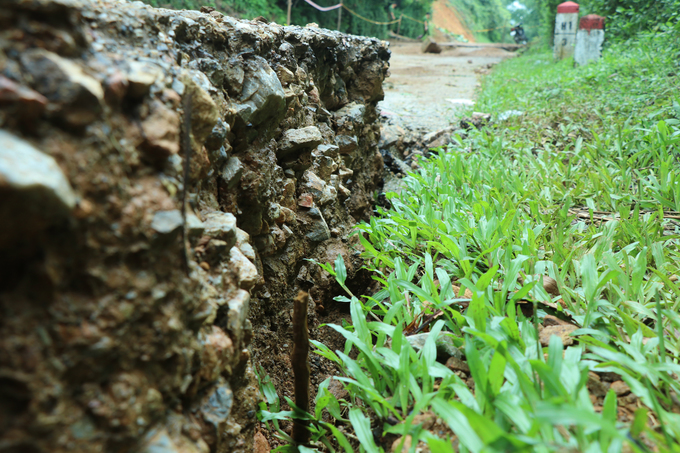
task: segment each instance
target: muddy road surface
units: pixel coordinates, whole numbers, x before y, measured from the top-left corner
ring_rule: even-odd
[[[457,48],[445,47],[441,54],[422,54],[420,43],[408,43],[392,42],[390,46],[392,53],[390,61],[390,76],[385,82],[385,98],[379,105],[383,116],[389,123],[414,129],[419,129],[425,132],[440,130],[458,122],[463,111],[473,104],[481,76],[489,72],[492,66],[507,58],[513,57],[515,54],[499,48]]]

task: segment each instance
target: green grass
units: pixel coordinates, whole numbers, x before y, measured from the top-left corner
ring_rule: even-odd
[[[286,442],[291,440],[278,423],[291,417],[310,418],[314,442],[306,447],[283,446],[277,451],[381,451],[389,435],[410,436],[434,452],[554,452],[680,451],[680,338],[680,306],[678,229],[673,224],[680,208],[680,138],[679,43],[677,31],[611,47],[599,64],[575,69],[569,61],[553,63],[550,54],[534,53],[506,62],[486,79],[477,109],[497,115],[507,110],[521,110],[523,115],[470,134],[441,149],[405,180],[407,188],[400,194],[389,194],[392,207],[357,228],[367,266],[384,288],[370,297],[348,294],[337,299],[349,303],[353,324],[332,327],[346,338],[345,351],[334,351],[315,341],[316,352],[334,363],[350,396],[338,401],[325,382],[318,389],[314,415],[282,411],[272,384],[262,381],[266,401],[260,418]],[[621,401],[612,390],[594,405],[587,384],[589,371],[617,373],[638,399],[630,420],[619,415]],[[557,336],[544,348],[537,340],[537,330],[547,312],[572,320],[580,329],[572,334],[576,343],[566,348]],[[446,334],[465,356],[475,389],[438,361],[436,339]],[[431,313],[439,316],[428,326],[430,334],[423,348],[416,351],[405,338],[403,331],[422,324]],[[445,429],[425,429],[412,421],[421,413],[434,413]],[[561,296],[551,297],[539,282],[543,275],[556,279]],[[340,257],[333,266],[323,265],[344,286],[344,263]],[[473,292],[470,300],[455,294],[451,283]]]

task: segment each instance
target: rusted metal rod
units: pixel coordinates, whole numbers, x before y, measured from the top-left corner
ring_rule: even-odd
[[[308,358],[309,354],[309,340],[307,314],[307,310],[309,299],[309,294],[300,290],[298,295],[294,300],[293,323],[293,349],[291,357],[292,367],[294,375],[295,404],[302,411],[309,412],[310,367]],[[294,441],[298,444],[306,444],[309,442],[310,434],[308,427],[310,421],[294,419],[292,435]]]

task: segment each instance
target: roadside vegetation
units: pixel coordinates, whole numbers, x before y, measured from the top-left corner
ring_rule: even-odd
[[[285,4],[283,8],[279,3],[285,3],[269,0],[144,0],[144,2],[156,7],[175,9],[199,10],[203,7],[211,7],[228,15],[249,19],[261,16],[281,24],[285,23],[286,17]]]
[[[511,42],[510,27],[522,22],[529,39],[534,39],[543,46],[548,46],[553,38],[556,7],[565,0],[447,0],[479,42]],[[433,0],[381,0],[377,1],[345,0],[344,4],[363,19],[343,10],[340,30],[344,32],[387,39],[390,31],[398,31],[401,35],[413,38],[423,35],[423,21],[427,13],[431,13]],[[669,24],[675,23],[680,17],[680,0],[639,0],[624,2],[617,0],[579,0],[581,15],[594,13],[604,16],[607,21],[607,32],[610,40],[628,39],[641,32],[658,31]],[[287,0],[143,0],[153,6],[169,8],[198,10],[202,7],[212,7],[226,14],[247,19],[263,16],[268,20],[282,24],[286,23]],[[301,25],[313,22],[324,28],[337,29],[337,11],[325,12],[318,11],[302,0],[292,0],[291,23]],[[383,25],[393,20],[389,9],[392,4],[397,6],[391,11],[397,17],[404,15],[401,25]],[[336,5],[341,0],[316,0],[320,6]]]
[[[414,38],[423,35],[423,24],[426,14],[431,12],[432,0],[379,0],[375,1],[345,0],[341,2],[350,10],[343,10],[340,30],[347,33],[377,37],[383,39],[388,38],[390,29],[395,32],[398,28],[401,35]],[[283,24],[287,22],[287,0],[143,0],[153,6],[180,9],[191,9],[198,10],[202,7],[212,7],[223,13],[247,19],[263,16],[268,20]],[[320,27],[335,30],[338,24],[338,10],[327,12],[319,11],[302,0],[292,0],[291,25],[303,25],[316,22]],[[405,16],[400,27],[395,24],[385,25],[393,20],[390,13],[390,4],[398,5],[391,11],[397,19],[401,14]],[[323,7],[339,4],[341,0],[317,0],[313,2]],[[494,4],[501,0],[493,0]]]
[[[476,109],[494,115],[491,125],[456,137],[455,142],[437,150],[406,178],[404,191],[387,195],[392,206],[357,228],[367,265],[383,289],[372,295],[349,294],[337,298],[350,306],[352,325],[329,325],[347,339],[343,352],[314,342],[315,352],[336,364],[337,376],[347,393],[332,391],[330,378],[319,387],[312,413],[281,410],[282,404],[266,376],[260,376],[264,397],[259,418],[282,440],[278,451],[366,451],[500,452],[511,451],[544,452],[680,452],[680,223],[680,29],[677,25],[609,47],[599,63],[574,69],[572,61],[554,62],[549,51],[534,51],[500,65],[485,81]],[[313,438],[308,446],[294,446],[283,426],[292,418],[307,418]],[[344,263],[340,258],[334,265],[322,264],[345,287]]]

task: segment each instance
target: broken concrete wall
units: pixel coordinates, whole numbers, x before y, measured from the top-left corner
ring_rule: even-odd
[[[312,319],[331,294],[332,282],[305,258],[326,262],[343,253],[351,277],[360,266],[348,234],[357,220],[368,218],[384,164],[376,148],[380,134],[376,119],[389,53],[383,42],[323,30],[235,20],[217,13],[155,9],[137,2],[58,0],[5,0],[0,9],[0,452],[208,452],[251,451],[259,396],[251,356],[262,357],[261,346],[288,337],[290,301],[300,288],[313,295]],[[181,126],[189,114],[191,158],[186,225],[181,214],[184,156]],[[183,99],[191,94],[191,112],[182,111]],[[186,233],[188,270],[184,261],[183,229]],[[282,346],[275,354],[284,362],[288,352]]]

